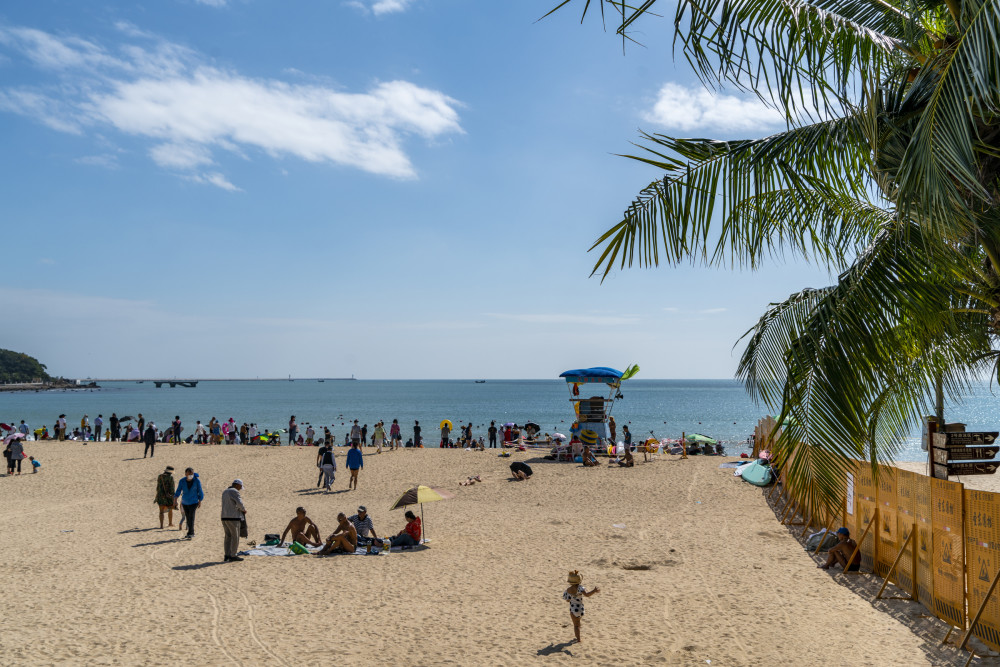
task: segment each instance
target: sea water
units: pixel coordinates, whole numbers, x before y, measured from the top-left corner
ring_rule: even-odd
[[[33,429],[47,424],[51,430],[59,414],[66,413],[69,432],[86,413],[92,423],[102,413],[106,429],[112,411],[121,416],[142,414],[163,430],[179,414],[184,425],[184,437],[193,433],[196,420],[206,423],[214,416],[220,421],[255,422],[260,429],[286,429],[290,415],[295,415],[303,434],[308,422],[320,433],[327,425],[341,445],[354,419],[369,426],[369,434],[377,421],[399,420],[404,441],[412,437],[414,421],[419,420],[425,446],[436,446],[439,441],[439,423],[448,418],[456,428],[472,421],[474,437],[485,436],[489,424],[537,422],[543,433],[568,433],[574,414],[567,385],[562,380],[489,380],[483,384],[468,380],[325,380],[299,380],[291,381],[202,381],[194,388],[157,388],[151,383],[104,383],[99,390],[86,389],[0,393],[0,421],[19,423],[23,418]],[[770,410],[754,403],[739,383],[732,380],[632,380],[624,382],[612,411],[621,440],[622,426],[629,426],[635,441],[653,438],[679,438],[682,433],[700,433],[722,441],[730,454],[741,453],[758,420]],[[995,388],[983,383],[961,401],[946,408],[947,421],[967,423],[967,430],[1000,430],[1000,403]],[[898,460],[924,460],[918,429],[910,437]],[[581,396],[607,395],[606,385],[582,385]]]

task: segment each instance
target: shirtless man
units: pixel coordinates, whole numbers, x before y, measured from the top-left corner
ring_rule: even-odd
[[[303,545],[316,546],[320,546],[322,542],[318,528],[314,522],[307,517],[305,509],[299,506],[296,510],[296,516],[289,523],[281,536],[279,544],[283,544],[287,535],[291,533],[292,537],[292,541],[298,542]]]
[[[323,549],[316,555],[325,555],[338,552],[347,553],[354,553],[357,546],[357,532],[354,526],[348,519],[344,513],[339,513],[337,517],[339,524],[337,530],[329,536]]]
[[[855,552],[857,544],[854,540],[850,538],[850,531],[845,527],[840,527],[836,533],[839,540],[839,544],[829,549],[827,563],[816,566],[821,569],[828,569],[833,565],[839,563],[845,571],[858,571],[860,568],[860,551],[856,554],[854,559],[848,567],[848,561]]]

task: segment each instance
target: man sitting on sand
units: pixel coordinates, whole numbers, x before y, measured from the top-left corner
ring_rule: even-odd
[[[341,512],[337,516],[339,524],[335,532],[329,536],[323,549],[317,555],[325,555],[335,553],[355,553],[357,546],[357,532],[353,524],[350,522],[345,514]]]
[[[836,533],[840,542],[829,550],[827,562],[816,567],[824,570],[828,569],[835,564],[840,564],[844,571],[860,571],[860,550],[857,550],[857,544],[854,540],[850,538],[850,531],[845,527],[840,527]],[[847,565],[850,558],[854,553],[854,559]]]
[[[585,444],[583,449],[582,462],[584,466],[589,467],[597,466],[598,464],[596,458],[591,451],[589,445]]]
[[[298,542],[303,545],[316,546],[320,546],[322,542],[317,525],[306,515],[306,511],[302,506],[296,509],[296,516],[291,520],[282,534],[280,539],[279,544],[283,544],[287,535],[291,532],[292,541]]]
[[[634,458],[629,448],[624,448],[624,454],[622,458],[610,461],[609,460],[609,465],[617,462],[619,466],[624,467],[634,467]]]

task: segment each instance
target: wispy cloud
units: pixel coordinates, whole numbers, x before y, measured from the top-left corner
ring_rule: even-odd
[[[101,167],[108,169],[117,169],[119,165],[117,156],[113,154],[99,154],[80,157],[75,160],[78,164]]]
[[[201,55],[183,46],[158,39],[129,23],[121,22],[115,27],[134,42],[118,46],[113,52],[92,41],[72,36],[59,36],[30,28],[0,26],[0,48],[53,76],[52,84],[17,88],[0,88],[0,110],[27,115],[59,131],[79,133],[108,127],[155,142],[148,150],[156,165],[183,172],[190,179],[231,190],[238,189],[218,171],[203,174],[197,170],[216,164],[219,153],[233,153],[243,156],[295,157],[309,162],[334,164],[396,178],[414,178],[417,173],[402,145],[411,135],[430,140],[462,132],[457,111],[460,103],[443,93],[401,80],[375,83],[364,92],[346,92],[324,83],[294,84],[280,80],[249,77],[234,71],[206,64]]]
[[[228,4],[228,0],[195,0],[197,3],[213,7],[221,8]]]
[[[231,192],[238,192],[242,190],[228,181],[224,175],[218,172],[211,172],[202,174],[195,174],[187,177],[194,182],[209,184]]]
[[[747,132],[759,132],[783,127],[785,122],[783,115],[775,109],[770,108],[754,97],[738,97],[722,94],[716,94],[706,89],[698,87],[689,88],[675,83],[666,83],[659,91],[653,107],[642,115],[645,120],[671,129],[686,131],[705,129]]]
[[[544,314],[520,314],[498,313],[485,313],[488,317],[531,324],[583,325],[602,326],[610,326],[635,324],[640,321],[638,317],[632,316],[618,316],[584,315],[558,313]]]

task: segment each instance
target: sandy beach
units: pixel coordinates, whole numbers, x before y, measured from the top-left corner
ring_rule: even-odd
[[[967,654],[937,645],[947,630],[915,604],[899,601],[871,602],[870,577],[833,577],[820,570],[769,508],[761,492],[717,467],[725,459],[664,457],[631,469],[555,464],[525,453],[499,459],[495,451],[409,450],[366,455],[358,491],[347,491],[341,448],[335,494],[317,493],[314,448],[158,445],[155,459],[142,459],[142,445],[28,442],[24,450],[43,461],[42,473],[0,479],[0,558],[8,575],[0,624],[0,664],[80,664],[319,665],[341,660],[353,664],[635,664],[726,665],[777,664],[891,665],[962,664]],[[444,488],[456,497],[425,506],[427,549],[375,557],[259,557],[223,564],[220,494],[236,476],[244,480],[251,540],[283,529],[297,505],[304,505],[325,536],[334,529],[336,513],[367,505],[379,535],[403,529],[403,512],[387,510],[405,487],[417,483]],[[154,480],[166,465],[196,468],[207,492],[192,541],[180,541],[178,531],[158,529]],[[580,569],[586,586],[602,590],[587,601],[582,644],[575,644],[562,592],[570,569]],[[536,473],[528,482],[511,482],[508,466],[513,460],[529,460]],[[478,473],[485,483],[461,488],[457,482]]]

